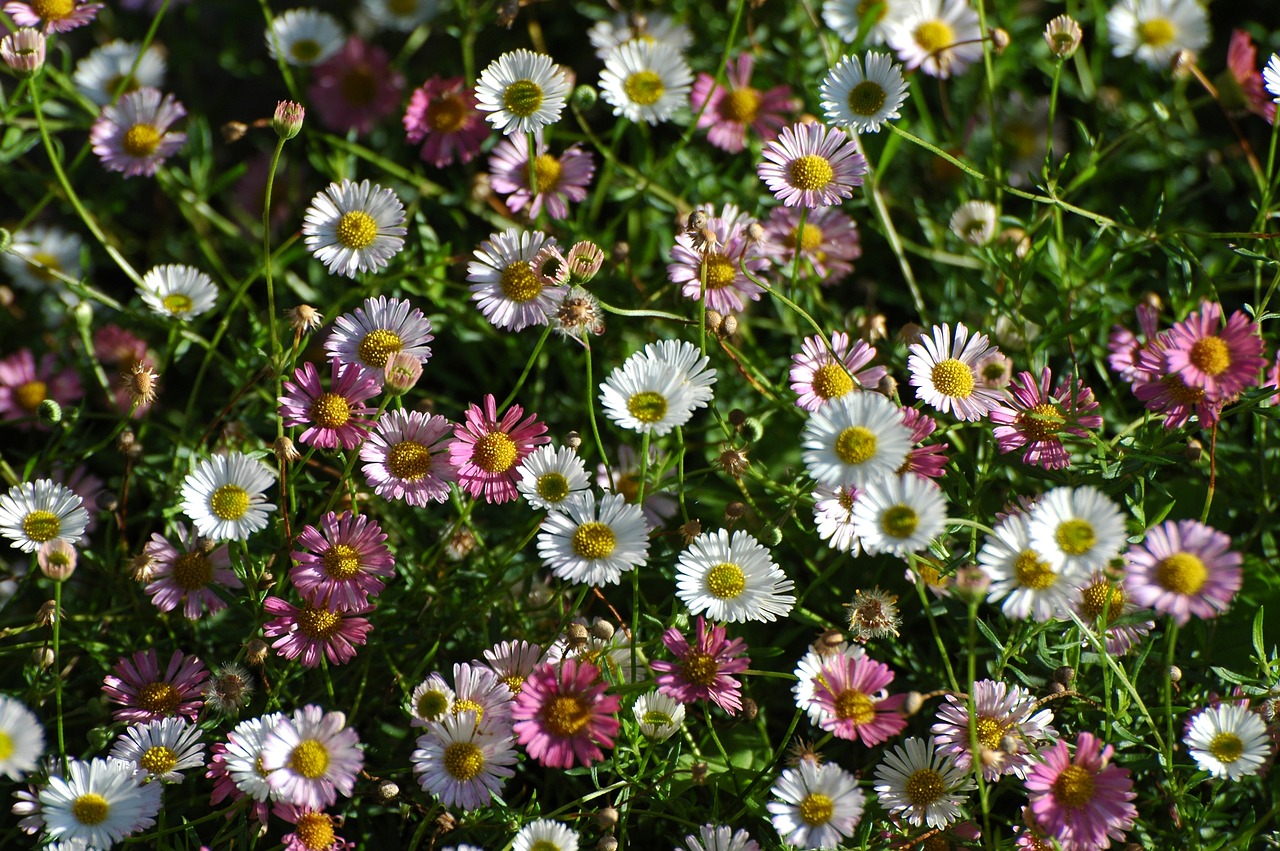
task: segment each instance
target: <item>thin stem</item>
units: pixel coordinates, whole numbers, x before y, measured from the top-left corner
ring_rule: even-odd
[[[278,332],[272,267],[271,240],[271,202],[273,185],[283,147],[286,140],[281,136],[277,141],[270,164],[265,186],[262,219],[264,276],[266,284],[268,300],[268,320],[272,350],[272,369],[275,378],[277,399],[283,395],[283,374],[281,368],[281,347]],[[276,416],[277,438],[283,436],[283,418]]]
[[[64,726],[62,702],[62,684],[60,646],[60,628],[63,617],[62,610],[62,590],[63,582],[56,581],[54,587],[54,598],[55,608],[52,626],[53,658],[53,670],[55,682],[55,694],[56,728],[59,756],[61,760],[64,776],[68,770],[64,734]]]
[[[510,405],[520,390],[531,371],[542,349],[552,330],[549,324],[544,331],[538,343],[529,358],[516,384],[497,410],[500,414]]]

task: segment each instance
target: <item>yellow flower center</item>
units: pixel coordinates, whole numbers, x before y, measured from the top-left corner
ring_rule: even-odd
[[[34,380],[18,385],[12,392],[13,397],[17,404],[24,410],[34,414],[39,406],[47,397],[47,386],[44,381]]]
[[[712,252],[702,260],[699,269],[700,279],[705,276],[706,290],[718,290],[728,286],[734,282],[736,273],[733,262],[724,254]]]
[[[711,686],[715,682],[719,667],[714,657],[708,654],[696,652],[691,652],[681,664],[681,669],[684,679],[696,685],[703,686]]]
[[[71,814],[80,824],[92,826],[97,825],[105,821],[110,813],[110,805],[104,797],[96,793],[86,793],[79,796],[71,803]]]
[[[456,95],[445,95],[434,101],[427,107],[425,119],[427,126],[432,131],[446,134],[458,132],[466,122],[466,106],[460,97]]]
[[[655,391],[644,391],[633,395],[628,399],[627,408],[631,416],[642,423],[653,423],[662,420],[666,413],[668,407],[666,397]]]
[[[562,846],[554,842],[547,840],[537,840],[530,846],[529,851],[563,851]]]
[[[998,750],[1006,728],[993,718],[983,716],[978,718],[975,723],[976,738],[981,747],[990,750]]]
[[[357,574],[362,566],[358,551],[354,548],[346,544],[339,543],[331,546],[321,555],[321,561],[328,576],[337,580],[344,580],[349,579]]]
[[[730,562],[723,562],[713,566],[705,575],[705,584],[707,592],[719,599],[724,600],[736,598],[744,591],[746,584],[745,574],[738,564]]]
[[[1096,620],[1106,611],[1112,621],[1120,615],[1125,603],[1125,596],[1122,590],[1104,579],[1091,583],[1082,589],[1080,607],[1083,614],[1088,617]]]
[[[834,696],[833,705],[837,718],[841,720],[850,720],[856,725],[866,725],[875,719],[875,705],[868,695],[856,689],[847,689]]]
[[[32,270],[37,277],[46,282],[55,280],[54,271],[62,271],[62,266],[57,257],[46,252],[37,250],[28,258],[36,264]]]
[[[879,83],[869,80],[864,80],[848,91],[847,104],[853,114],[859,116],[872,116],[879,112],[884,106],[887,100],[887,92]]]
[[[827,795],[819,793],[809,793],[801,802],[798,807],[798,813],[802,821],[811,827],[817,827],[825,824],[832,818],[835,809],[833,800]]]
[[[290,754],[287,766],[306,779],[313,780],[324,775],[329,765],[330,756],[325,744],[315,739],[304,739],[294,747]]]
[[[505,684],[514,696],[520,694],[525,678],[518,675],[513,674],[499,678]]]
[[[179,554],[173,563],[171,572],[173,579],[183,590],[188,592],[202,589],[211,582],[214,574],[212,562],[203,552],[196,550]]]
[[[830,184],[834,176],[834,170],[829,161],[824,157],[816,155],[806,155],[793,159],[788,166],[789,183],[798,189],[811,191],[821,189]]]
[[[7,732],[0,730],[0,764],[10,758],[16,749],[13,739]]]
[[[315,39],[299,39],[290,45],[289,51],[293,59],[304,64],[313,62],[319,55],[321,51],[321,46]]]
[[[449,709],[449,700],[446,694],[438,691],[427,691],[419,698],[415,708],[418,715],[427,720],[434,720],[442,716]]]
[[[317,608],[303,602],[296,616],[299,631],[312,640],[326,641],[339,630],[342,620],[341,616],[324,608]]]
[[[918,46],[928,54],[934,54],[952,44],[955,38],[953,29],[945,22],[937,19],[933,19],[922,23],[914,30],[913,36]]]
[[[1096,786],[1094,775],[1085,768],[1072,764],[1063,769],[1052,785],[1052,794],[1058,803],[1070,809],[1083,808],[1093,800]]]
[[[1240,759],[1244,751],[1244,742],[1234,733],[1225,731],[1219,733],[1211,740],[1208,750],[1217,760],[1225,764],[1230,764]]]
[[[794,251],[798,248],[800,252],[812,252],[822,244],[824,237],[823,231],[818,227],[812,224],[806,223],[803,227],[797,226],[784,236],[783,243],[785,247]]]
[[[1090,522],[1079,519],[1071,519],[1059,523],[1055,531],[1055,540],[1061,550],[1069,556],[1079,556],[1089,552],[1095,545],[1097,541],[1096,531]]]
[[[1039,554],[1033,550],[1028,549],[1022,551],[1015,560],[1013,565],[1015,576],[1019,586],[1039,590],[1043,590],[1053,586],[1058,578],[1048,563],[1042,560]]]
[[[310,812],[300,815],[293,831],[298,839],[308,851],[319,851],[330,848],[336,841],[332,818],[324,812]]]
[[[1172,42],[1176,36],[1176,29],[1171,21],[1165,18],[1154,18],[1140,23],[1137,28],[1137,34],[1140,41],[1145,45],[1155,48],[1161,48]]]
[[[849,374],[841,365],[834,363],[827,363],[815,369],[812,381],[812,389],[816,395],[825,400],[843,397],[853,389],[853,381]],[[873,452],[875,437],[871,435]],[[839,452],[839,442],[837,442],[837,452]],[[844,438],[844,433],[839,437]]]
[[[1203,388],[1190,387],[1184,383],[1177,373],[1170,373],[1161,379],[1166,388],[1169,395],[1176,403],[1187,406],[1199,405],[1205,399],[1205,392]]]
[[[651,725],[660,728],[670,726],[674,724],[674,719],[665,713],[657,710],[649,710],[643,714],[640,724]]]
[[[557,503],[563,501],[568,495],[570,491],[569,482],[565,476],[557,472],[551,472],[540,475],[536,481],[536,491],[539,496],[548,502]]]
[[[402,351],[403,341],[396,333],[386,329],[375,329],[364,336],[358,345],[358,354],[361,361],[372,368],[384,368],[390,355]]]
[[[22,525],[23,534],[30,540],[39,543],[44,543],[57,537],[61,530],[61,520],[57,514],[46,510],[37,509],[30,512],[23,518]]]
[[[1198,557],[1188,552],[1179,552],[1161,560],[1155,567],[1155,578],[1158,585],[1174,593],[1182,595],[1193,595],[1200,591],[1207,581],[1208,575],[1207,565]]]
[[[162,305],[170,314],[179,315],[190,312],[194,306],[194,300],[187,294],[174,292],[164,296],[161,300]]]
[[[904,792],[913,805],[919,807],[925,807],[941,798],[946,788],[943,778],[937,771],[926,768],[914,771],[908,778],[904,786]]]
[[[867,428],[860,426],[852,426],[843,430],[838,436],[834,445],[834,452],[843,463],[851,465],[856,465],[864,463],[875,456],[878,442],[875,434]]]
[[[451,711],[455,717],[465,712],[475,712],[477,725],[483,719],[484,711],[484,707],[475,701],[467,699],[458,699],[452,704]]]
[[[558,186],[561,177],[562,167],[559,159],[549,154],[539,154],[535,159],[533,168],[535,180],[534,193],[540,194],[552,191]]]
[[[624,90],[627,96],[632,102],[642,106],[650,106],[658,101],[665,92],[665,86],[661,77],[653,71],[645,70],[630,74],[624,82]]]
[[[916,531],[920,519],[918,513],[909,506],[900,504],[891,507],[884,512],[881,518],[881,527],[885,534],[893,538],[900,539],[907,539]]]
[[[611,528],[606,524],[598,522],[589,522],[581,525],[576,529],[572,536],[571,542],[574,553],[580,557],[588,559],[601,559],[606,558],[612,554],[616,547],[616,538]]]
[[[578,734],[591,720],[591,709],[574,695],[557,695],[548,701],[541,710],[540,715],[545,727],[553,736],[567,738]]]
[[[125,134],[121,143],[123,149],[129,156],[141,158],[151,156],[157,149],[162,137],[161,133],[154,125],[140,123],[132,126]]]
[[[479,747],[469,742],[454,742],[446,746],[443,757],[443,763],[446,770],[452,777],[463,782],[471,780],[481,773],[485,764],[483,753]]]
[[[489,432],[475,442],[471,461],[488,473],[504,473],[516,463],[518,452],[516,444],[505,432]]]
[[[1055,404],[1048,402],[1044,402],[1018,414],[1017,422],[1021,430],[1029,441],[1038,441],[1053,437],[1060,431],[1065,423],[1065,419]]]
[[[757,118],[761,100],[758,90],[750,87],[746,87],[728,92],[719,102],[717,112],[722,119],[739,124],[749,124]]]
[[[343,214],[335,229],[335,235],[339,243],[344,247],[356,250],[365,248],[374,242],[378,234],[378,226],[376,220],[368,213],[361,210],[353,210]]]
[[[407,16],[416,12],[418,8],[418,4],[417,0],[389,0],[387,5],[389,10],[395,15],[400,16]]]
[[[513,262],[503,269],[500,278],[500,286],[505,297],[515,302],[524,303],[536,298],[542,292],[542,284],[528,261],[518,260]]]
[[[178,762],[177,755],[169,748],[162,746],[152,746],[143,753],[139,760],[139,765],[153,774],[164,774],[174,769]]]
[[[74,0],[30,0],[29,4],[33,13],[38,17],[47,21],[55,21],[64,19],[70,16],[74,9]]]
[[[250,500],[247,491],[236,485],[228,483],[215,490],[210,498],[210,508],[214,515],[224,521],[238,520],[248,511]]]
[[[518,118],[527,118],[535,114],[541,106],[544,98],[543,90],[537,83],[529,79],[521,79],[507,86],[503,94],[503,104],[507,111]]]
[[[138,690],[137,706],[153,715],[170,716],[176,713],[180,703],[180,694],[176,688],[167,682],[154,682],[145,685]]]
[[[411,441],[406,441],[397,444],[391,448],[387,455],[386,463],[388,470],[394,477],[403,481],[416,481],[427,475],[431,468],[431,455],[428,449],[421,444]]]
[[[1226,371],[1232,364],[1230,349],[1225,341],[1215,335],[1201,339],[1192,345],[1189,355],[1189,361],[1207,375],[1216,376]]]
[[[321,395],[314,400],[309,410],[309,416],[316,425],[322,428],[337,428],[346,424],[350,418],[350,406],[347,400],[339,394],[328,392]]]
[[[969,366],[955,358],[948,358],[938,362],[932,369],[930,377],[936,391],[941,395],[954,398],[966,398],[973,394],[975,383],[973,373]]]

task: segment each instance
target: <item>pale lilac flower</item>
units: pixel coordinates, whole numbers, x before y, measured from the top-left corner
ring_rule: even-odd
[[[763,151],[764,161],[757,166],[757,173],[779,200],[788,206],[815,208],[834,205],[853,195],[853,187],[861,185],[867,170],[867,162],[844,133],[814,122],[809,124],[797,124],[783,129],[778,139],[769,143]]]
[[[167,158],[177,153],[186,144],[186,133],[169,131],[169,127],[186,114],[185,108],[171,95],[164,95],[155,88],[143,88],[122,96],[116,104],[105,106],[90,131],[90,143],[106,169],[123,173],[125,177],[152,176]]]
[[[808,210],[802,227],[800,221],[802,210],[784,205],[773,208],[764,226],[768,245],[772,256],[783,268],[783,274],[794,263],[797,255],[811,266],[820,286],[826,287],[833,286],[852,272],[854,260],[861,256],[860,238],[855,222],[850,216],[833,207]]]
[[[260,757],[262,769],[268,773],[267,782],[279,799],[301,807],[319,809],[334,804],[338,791],[348,797],[352,795],[356,777],[363,766],[364,760],[356,731],[345,727],[347,718],[343,712],[326,712],[316,705],[308,705],[281,719],[266,737]]]
[[[449,457],[449,448],[454,425],[442,416],[415,411],[396,410],[384,413],[359,452],[365,479],[379,496],[388,499],[402,499],[409,505],[424,506],[431,502],[443,502],[448,499],[450,483],[456,480],[457,472]]]
[[[887,372],[886,367],[869,365],[878,352],[863,340],[854,340],[850,346],[849,334],[838,331],[832,334],[830,350],[819,336],[808,337],[803,340],[800,353],[792,355],[792,366],[789,376],[792,391],[798,395],[797,406],[806,411],[816,411],[832,399],[843,397],[855,390],[875,389]]]
[[[1133,544],[1125,555],[1126,566],[1125,589],[1137,605],[1170,615],[1180,625],[1186,623],[1192,615],[1204,619],[1213,618],[1226,611],[1242,584],[1242,555],[1230,549],[1231,541],[1229,536],[1195,520],[1165,521],[1149,530],[1142,544]]]
[[[514,139],[507,137],[495,146],[490,161],[490,189],[497,194],[507,196],[505,203],[511,213],[516,214],[526,209],[530,219],[536,218],[544,207],[552,219],[564,219],[569,215],[568,202],[581,202],[587,198],[587,189],[595,172],[594,160],[591,153],[583,150],[577,145],[572,145],[558,157],[549,153],[546,143],[538,142],[532,170],[536,185],[530,193],[529,145],[525,138]]]
[[[54,32],[67,32],[90,23],[96,18],[98,12],[104,8],[104,4],[88,2],[84,0],[30,0],[26,2],[7,2],[2,9],[18,27],[42,28],[45,33]]]
[[[443,78],[435,75],[413,91],[403,119],[407,141],[412,144],[422,142],[418,157],[438,168],[444,168],[456,160],[465,164],[477,154],[490,131],[477,107],[476,96],[461,77]]]
[[[176,524],[177,531],[182,550],[180,551],[157,532],[144,547],[143,554],[151,560],[152,578],[144,591],[160,611],[172,611],[181,604],[184,616],[192,620],[198,619],[205,611],[213,613],[225,608],[226,604],[211,586],[220,586],[231,589],[243,588],[242,583],[232,569],[228,546],[224,544],[206,551],[199,537],[184,525]]]

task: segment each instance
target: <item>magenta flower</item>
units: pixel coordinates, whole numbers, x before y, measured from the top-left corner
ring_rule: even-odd
[[[783,129],[778,139],[769,143],[763,150],[764,161],[757,166],[757,173],[774,195],[786,205],[814,208],[834,205],[853,195],[853,187],[861,185],[867,170],[867,162],[843,132],[815,123],[797,124]]]
[[[320,520],[323,532],[308,524],[297,537],[296,542],[300,549],[293,552],[292,557],[296,563],[290,574],[290,580],[304,597],[340,611],[363,609],[368,605],[370,597],[378,594],[384,586],[383,578],[394,574],[394,559],[384,543],[387,537],[376,522],[364,515],[357,516],[348,511],[340,516],[330,511]]]
[[[343,612],[336,612],[304,600],[301,605],[296,607],[279,597],[269,596],[263,602],[264,611],[276,617],[262,626],[264,637],[278,639],[271,644],[279,656],[291,660],[298,659],[305,668],[317,667],[324,657],[333,665],[347,664],[356,654],[358,646],[365,644],[368,634],[372,627],[368,619],[358,616],[373,610],[370,605]]]
[[[308,361],[296,369],[292,380],[284,380],[283,385],[285,395],[278,398],[280,415],[286,426],[307,426],[299,437],[300,442],[324,449],[354,449],[364,441],[372,421],[369,417],[375,412],[363,402],[381,392],[379,376],[357,364],[342,363],[335,359],[330,361],[330,390],[323,389],[315,366]]]
[[[835,208],[820,208],[809,211],[801,227],[801,211],[793,207],[780,206],[773,208],[765,225],[766,236],[774,259],[782,266],[789,267],[794,261],[797,254],[811,266],[821,286],[832,286],[853,271],[852,261],[861,256],[860,238],[854,219]]]
[[[176,548],[160,534],[153,534],[142,553],[151,559],[152,579],[145,588],[145,592],[160,611],[171,611],[182,603],[184,616],[195,621],[207,610],[210,614],[226,608],[226,604],[210,586],[241,589],[243,584],[231,569],[228,546],[224,544],[207,552],[203,549],[199,537],[182,524],[177,524],[177,530],[182,550]]]
[[[1202,427],[1210,427],[1218,421],[1224,403],[1210,399],[1203,388],[1189,386],[1177,372],[1168,372],[1165,351],[1168,341],[1167,330],[1138,352],[1138,366],[1132,386],[1135,397],[1144,402],[1146,409],[1165,414],[1164,426],[1168,429],[1177,428],[1186,424],[1194,414]]]
[[[949,458],[946,453],[950,444],[944,443],[923,445],[923,441],[933,434],[937,427],[936,421],[918,409],[908,406],[901,406],[902,423],[911,431],[912,448],[902,467],[894,472],[898,475],[912,473],[923,478],[939,478],[944,475]]]
[[[568,215],[567,201],[580,202],[584,200],[595,169],[593,156],[576,145],[572,145],[558,158],[548,153],[546,143],[538,142],[532,171],[536,185],[531,204],[530,183],[529,146],[526,139],[522,136],[515,140],[507,137],[495,147],[490,160],[491,190],[506,197],[506,206],[514,215],[527,207],[529,219],[536,218],[544,205],[552,219],[565,219]]]
[[[457,160],[466,164],[478,153],[490,130],[478,109],[474,93],[461,77],[442,78],[437,76],[429,79],[412,93],[403,121],[408,143],[423,143],[419,153],[422,160],[432,164],[437,168],[444,168]]]
[[[1135,309],[1140,331],[1136,334],[1124,326],[1117,325],[1112,328],[1108,343],[1108,363],[1112,371],[1118,373],[1122,379],[1131,384],[1137,381],[1151,381],[1156,379],[1159,375],[1142,369],[1139,364],[1140,353],[1157,337],[1159,310],[1147,304],[1138,304]]]
[[[1035,697],[1020,686],[986,679],[972,683],[973,713],[965,697],[948,693],[938,711],[938,721],[931,728],[941,753],[955,760],[959,767],[967,770],[972,763],[971,731],[975,734],[980,750],[983,775],[988,782],[995,782],[1001,775],[1012,774],[1022,779],[1035,762],[1034,756],[1043,740],[1057,736],[1052,727],[1053,713],[1050,709],[1039,709]]]
[[[611,748],[620,726],[616,716],[621,704],[617,696],[605,694],[607,686],[600,678],[600,670],[589,662],[566,659],[559,663],[545,663],[538,666],[524,683],[513,707],[514,730],[518,743],[525,746],[531,758],[548,768],[571,768],[578,763],[588,766],[604,758],[601,747]]]
[[[1259,374],[1266,365],[1258,325],[1240,311],[1235,311],[1221,328],[1221,307],[1216,303],[1204,302],[1199,312],[1193,312],[1162,335],[1166,373],[1177,373],[1186,387],[1204,389],[1206,401],[1225,403],[1247,388],[1259,384]]]
[[[54,371],[54,354],[44,354],[38,364],[31,351],[25,348],[0,361],[0,418],[25,430],[37,425],[35,418],[40,404],[46,399],[51,399],[61,405],[69,405],[82,397],[81,381],[73,370]]]
[[[725,64],[729,88],[718,87],[710,74],[700,73],[692,87],[690,95],[692,112],[699,115],[696,127],[708,130],[708,141],[713,145],[732,154],[744,151],[747,128],[752,129],[764,142],[772,141],[786,124],[786,115],[797,107],[788,85],[781,85],[762,92],[750,85],[754,62],[750,54],[744,53]]]
[[[855,657],[836,654],[823,662],[815,682],[814,698],[822,714],[819,726],[840,738],[860,741],[867,746],[879,744],[900,733],[906,727],[906,717],[899,711],[907,695],[881,696],[881,692],[894,680],[895,675],[889,667],[864,655]]]
[[[1066,468],[1070,462],[1070,454],[1064,446],[1061,435],[1065,432],[1082,438],[1088,436],[1086,429],[1096,429],[1102,425],[1102,417],[1091,412],[1099,408],[1091,390],[1080,381],[1064,380],[1051,397],[1050,390],[1052,379],[1051,369],[1044,367],[1038,382],[1030,372],[1021,372],[1006,391],[1006,402],[990,410],[990,420],[996,424],[993,432],[1000,452],[1007,453],[1024,447],[1022,458],[1024,463],[1050,470]]]
[[[1165,521],[1149,530],[1143,543],[1131,546],[1125,556],[1126,567],[1125,589],[1138,606],[1168,614],[1181,626],[1193,615],[1206,620],[1226,611],[1242,583],[1242,555],[1230,550],[1231,540],[1227,535],[1194,520]]]
[[[309,95],[322,124],[334,131],[344,133],[353,129],[360,135],[369,133],[375,125],[398,106],[404,86],[404,77],[391,67],[387,54],[379,47],[369,45],[353,34],[339,52],[314,68],[314,79],[309,90]]]
[[[355,851],[356,843],[337,835],[335,829],[342,825],[342,818],[333,816],[316,807],[300,807],[284,802],[276,802],[272,808],[272,812],[281,819],[296,826],[294,831],[283,836],[284,851],[337,851]],[[317,841],[326,843],[318,846]]]
[[[7,2],[2,9],[18,27],[42,27],[45,33],[54,32],[67,32],[92,22],[103,7],[102,3],[90,3],[83,0],[31,0],[31,2]]]
[[[361,449],[360,459],[365,462],[362,468],[368,482],[379,496],[388,499],[402,499],[409,505],[424,506],[431,502],[442,502],[448,499],[450,483],[456,480],[457,472],[448,456],[453,426],[447,419],[439,415],[399,410],[384,413]]]
[[[1227,64],[1231,77],[1239,86],[1239,95],[1243,108],[1261,117],[1269,123],[1274,124],[1276,105],[1273,99],[1266,91],[1262,74],[1258,68],[1256,48],[1250,36],[1243,30],[1233,29],[1228,49]],[[1220,84],[1219,91],[1223,93],[1225,101],[1229,93],[1226,87]]]
[[[1028,774],[1026,782],[1032,814],[1040,829],[1059,844],[1063,851],[1089,851],[1109,847],[1111,840],[1121,841],[1132,827],[1138,811],[1131,802],[1136,798],[1128,770],[1109,764],[1114,748],[1104,745],[1092,734],[1083,731],[1077,735],[1075,755],[1071,756],[1065,740],[1060,740],[1040,754],[1044,761],[1035,765]]]
[[[110,702],[122,705],[112,713],[114,720],[129,722],[146,722],[179,715],[195,720],[203,704],[202,692],[209,673],[200,659],[174,650],[163,676],[159,672],[156,651],[152,649],[134,653],[132,657],[121,657],[113,669],[114,673],[104,677],[103,690]]]
[[[727,640],[725,627],[709,623],[700,615],[697,620],[695,643],[691,646],[677,628],[671,627],[663,633],[662,642],[678,658],[679,662],[654,661],[650,663],[651,669],[661,673],[656,679],[658,691],[684,703],[691,703],[698,700],[710,700],[727,712],[734,713],[741,709],[741,684],[733,675],[748,670],[750,659],[744,655],[747,648],[743,639]]]
[[[498,419],[495,396],[489,394],[484,397],[484,409],[472,403],[465,414],[465,422],[454,425],[454,442],[449,445],[450,461],[456,469],[459,484],[470,496],[498,504],[517,499],[518,464],[535,448],[550,441],[545,423],[537,422],[536,413],[522,420],[524,408],[514,404]]]
[[[816,411],[832,399],[842,397],[855,390],[875,389],[888,370],[882,366],[868,366],[877,354],[875,349],[862,340],[850,341],[849,335],[840,331],[832,333],[830,350],[818,335],[803,339],[801,352],[792,356],[793,365],[789,375],[792,391],[798,395],[797,406],[806,411]]]
[[[739,265],[758,277],[770,261],[760,253],[760,246],[747,239],[745,222],[712,217],[705,228],[714,236],[714,245],[707,245],[705,252],[690,233],[677,234],[671,253],[672,263],[667,266],[668,279],[681,286],[682,295],[695,301],[702,297],[705,277],[705,297],[707,308],[725,314],[744,311],[746,300],[758,301],[763,290],[744,275]]]
[[[126,178],[137,176],[152,176],[163,162],[182,148],[187,140],[186,133],[168,131],[169,127],[186,114],[185,109],[172,95],[164,94],[154,88],[143,88],[123,95],[115,105],[106,105],[91,129],[90,138],[94,151],[108,171],[122,172]]]

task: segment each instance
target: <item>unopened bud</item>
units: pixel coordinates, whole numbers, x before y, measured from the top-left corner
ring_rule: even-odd
[[[1052,695],[1059,695],[1065,693],[1068,689],[1060,683],[1055,681],[1050,684],[1049,690]]]
[[[32,655],[33,663],[39,668],[46,669],[53,665],[55,660],[54,652],[51,647],[43,646],[35,648]]]
[[[699,210],[695,210],[688,215],[686,222],[686,226],[687,230],[694,232],[700,231],[708,225],[709,218],[706,212]]]
[[[280,101],[277,106],[272,121],[272,126],[277,135],[282,139],[287,140],[296,137],[300,131],[304,122],[305,110],[303,106],[295,102],[289,101]]]
[[[573,451],[577,451],[582,446],[582,439],[579,433],[575,431],[570,431],[565,438],[565,445]]]
[[[39,403],[36,410],[37,421],[42,425],[48,427],[58,424],[62,420],[63,414],[62,409],[59,403],[53,399],[47,398]]]
[[[22,27],[0,40],[0,58],[18,77],[33,77],[45,64],[47,47],[45,34],[36,28]]]
[[[845,643],[845,636],[839,629],[828,628],[813,642],[812,649],[820,656],[829,656],[839,651],[841,645]]]
[[[598,851],[617,851],[619,844],[615,837],[611,835],[607,835],[602,837],[597,843],[597,847]]]
[[[747,417],[746,413],[741,408],[733,408],[728,415],[728,422],[736,428],[741,426],[745,421]]]
[[[618,823],[620,818],[618,810],[611,806],[606,806],[595,813],[593,819],[598,827],[602,830],[611,831]]]
[[[723,316],[719,312],[712,310],[707,310],[705,314],[705,325],[708,332],[715,336],[719,336],[719,332],[723,321]]]
[[[99,511],[110,512],[114,512],[119,506],[118,496],[112,491],[104,490],[95,497],[95,506]]]
[[[920,692],[912,691],[907,693],[903,706],[903,714],[909,717],[914,715],[920,711],[924,704],[924,697]]]
[[[585,625],[578,623],[570,623],[565,630],[565,637],[570,648],[576,649],[581,647],[586,644],[589,636],[589,630]]]
[[[1009,45],[1011,40],[1010,35],[1007,31],[1001,28],[995,28],[990,31],[990,36],[993,48],[997,54],[1001,54]]]
[[[584,84],[576,87],[572,94],[572,101],[579,109],[584,110],[590,109],[597,103],[599,95],[596,89],[589,85]]]
[[[746,508],[745,504],[739,501],[734,501],[727,504],[725,508],[724,515],[725,520],[731,522],[738,520],[745,514]]]
[[[255,638],[246,643],[245,647],[246,651],[246,660],[250,664],[256,666],[260,666],[266,661],[269,648],[267,644],[260,639]]]
[[[721,323],[718,336],[722,339],[726,339],[734,335],[738,329],[738,320],[735,314],[729,314],[724,317]]]
[[[1182,677],[1182,672],[1180,668],[1174,664],[1169,667],[1169,678],[1172,683],[1176,683],[1180,681]]]
[[[764,546],[772,548],[781,544],[783,537],[781,530],[776,525],[770,524],[763,527],[756,536],[758,541]]]
[[[56,582],[66,581],[75,571],[77,560],[77,552],[74,546],[60,538],[54,538],[41,545],[37,555],[37,562],[43,574],[48,578]]]
[[[898,384],[896,380],[893,376],[886,374],[881,378],[876,387],[876,391],[888,398],[892,399],[897,397],[898,389]]]
[[[630,249],[629,243],[625,241],[619,241],[614,243],[611,252],[611,259],[616,265],[620,265],[626,262],[629,257]]]
[[[593,637],[602,641],[608,641],[613,638],[615,632],[615,628],[609,621],[602,619],[596,619],[590,628],[590,632]]]
[[[761,421],[754,416],[745,420],[740,428],[740,432],[747,443],[754,443],[760,440],[763,434],[763,425]]]
[[[738,721],[745,722],[754,721],[758,714],[758,705],[753,699],[743,697],[741,707],[735,716]]]
[[[1073,19],[1066,15],[1059,15],[1048,24],[1044,33],[1044,37],[1053,55],[1061,59],[1068,59],[1074,54],[1081,44],[1083,33],[1079,24]]]
[[[384,369],[384,388],[388,393],[399,395],[406,393],[416,385],[422,375],[423,369],[421,360],[416,356],[403,352],[395,352],[388,355]]]
[[[394,800],[400,795],[400,788],[396,783],[390,780],[382,780],[377,787],[378,798],[384,802],[389,802]]]
[[[1070,686],[1076,677],[1076,672],[1074,668],[1070,666],[1061,666],[1055,670],[1053,675],[1055,682],[1062,684],[1064,686]]]

